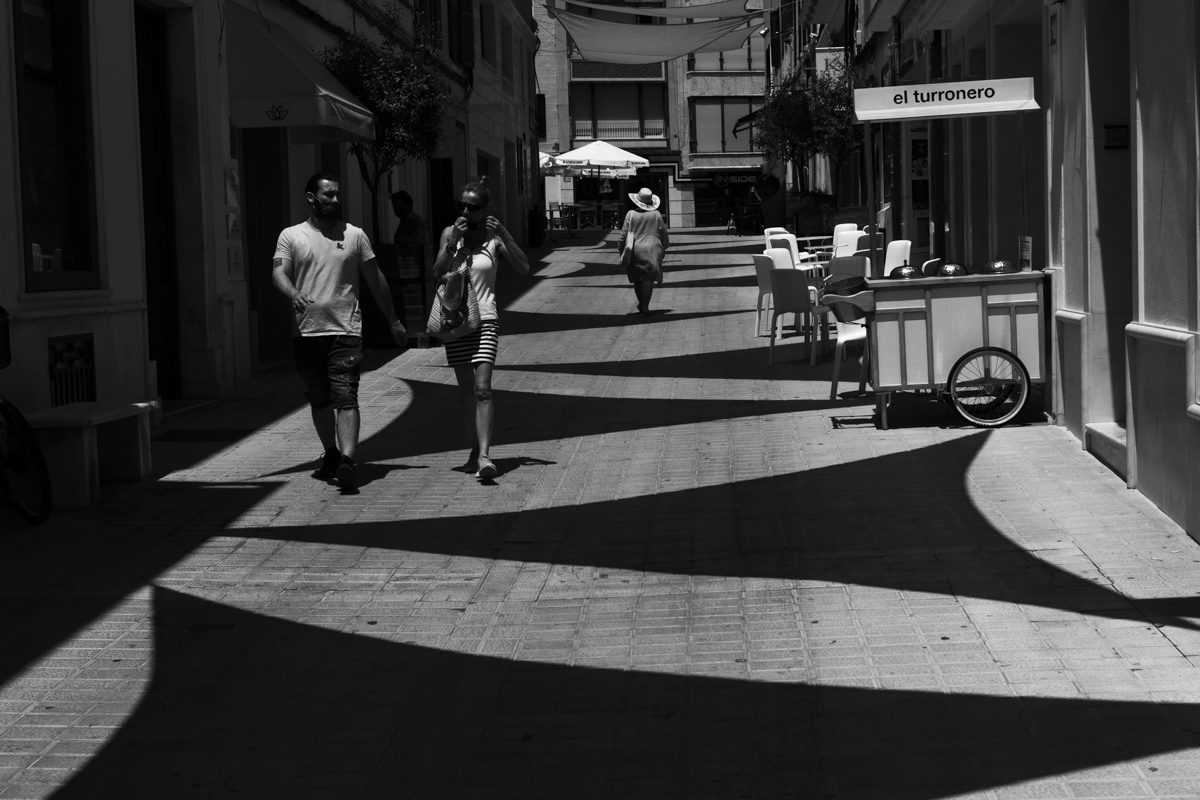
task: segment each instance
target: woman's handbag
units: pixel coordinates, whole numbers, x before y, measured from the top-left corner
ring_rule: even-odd
[[[629,229],[629,220],[627,215],[618,242],[618,246],[620,253],[620,265],[622,269],[628,269],[631,264],[634,237]]]
[[[427,333],[445,342],[459,339],[477,332],[482,327],[477,297],[470,276],[471,265],[469,257],[462,267],[441,277],[438,282],[427,326]]]

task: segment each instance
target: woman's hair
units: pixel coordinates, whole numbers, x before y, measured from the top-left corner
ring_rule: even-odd
[[[464,194],[469,193],[473,193],[481,199],[484,205],[490,204],[490,198],[489,179],[487,175],[482,175],[475,181],[469,183],[463,187],[459,194],[460,198]]]

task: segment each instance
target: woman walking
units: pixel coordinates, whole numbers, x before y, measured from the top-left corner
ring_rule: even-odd
[[[450,271],[460,269],[464,263],[469,265],[471,283],[477,298],[482,323],[479,332],[446,344],[447,364],[454,368],[463,409],[465,433],[471,449],[465,470],[485,479],[495,478],[498,471],[489,454],[494,422],[494,403],[492,399],[491,378],[498,351],[499,337],[498,313],[495,298],[496,275],[499,257],[503,255],[520,275],[528,275],[531,268],[527,257],[501,222],[488,214],[490,198],[487,176],[462,188],[457,206],[460,217],[442,232],[439,251],[433,270],[435,280]]]
[[[648,188],[643,188],[638,192],[627,195],[636,207],[627,212],[622,228],[620,247],[628,278],[635,291],[638,311],[644,316],[650,316],[649,308],[655,281],[662,285],[662,264],[666,250],[669,246],[667,225],[657,210],[661,199]],[[625,258],[625,250],[630,250],[629,259]]]

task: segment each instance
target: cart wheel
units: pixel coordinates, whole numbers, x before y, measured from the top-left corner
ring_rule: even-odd
[[[1011,420],[1021,411],[1028,397],[1029,378],[1027,371],[1019,359],[1007,350],[994,347],[981,347],[968,352],[960,358],[951,371],[948,383],[948,391],[952,405],[967,422],[979,427],[998,427]]]

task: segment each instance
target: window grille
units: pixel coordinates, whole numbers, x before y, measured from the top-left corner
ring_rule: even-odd
[[[75,402],[88,402],[97,400],[96,393],[94,343],[92,334],[49,338],[49,366],[52,406],[60,406]]]

